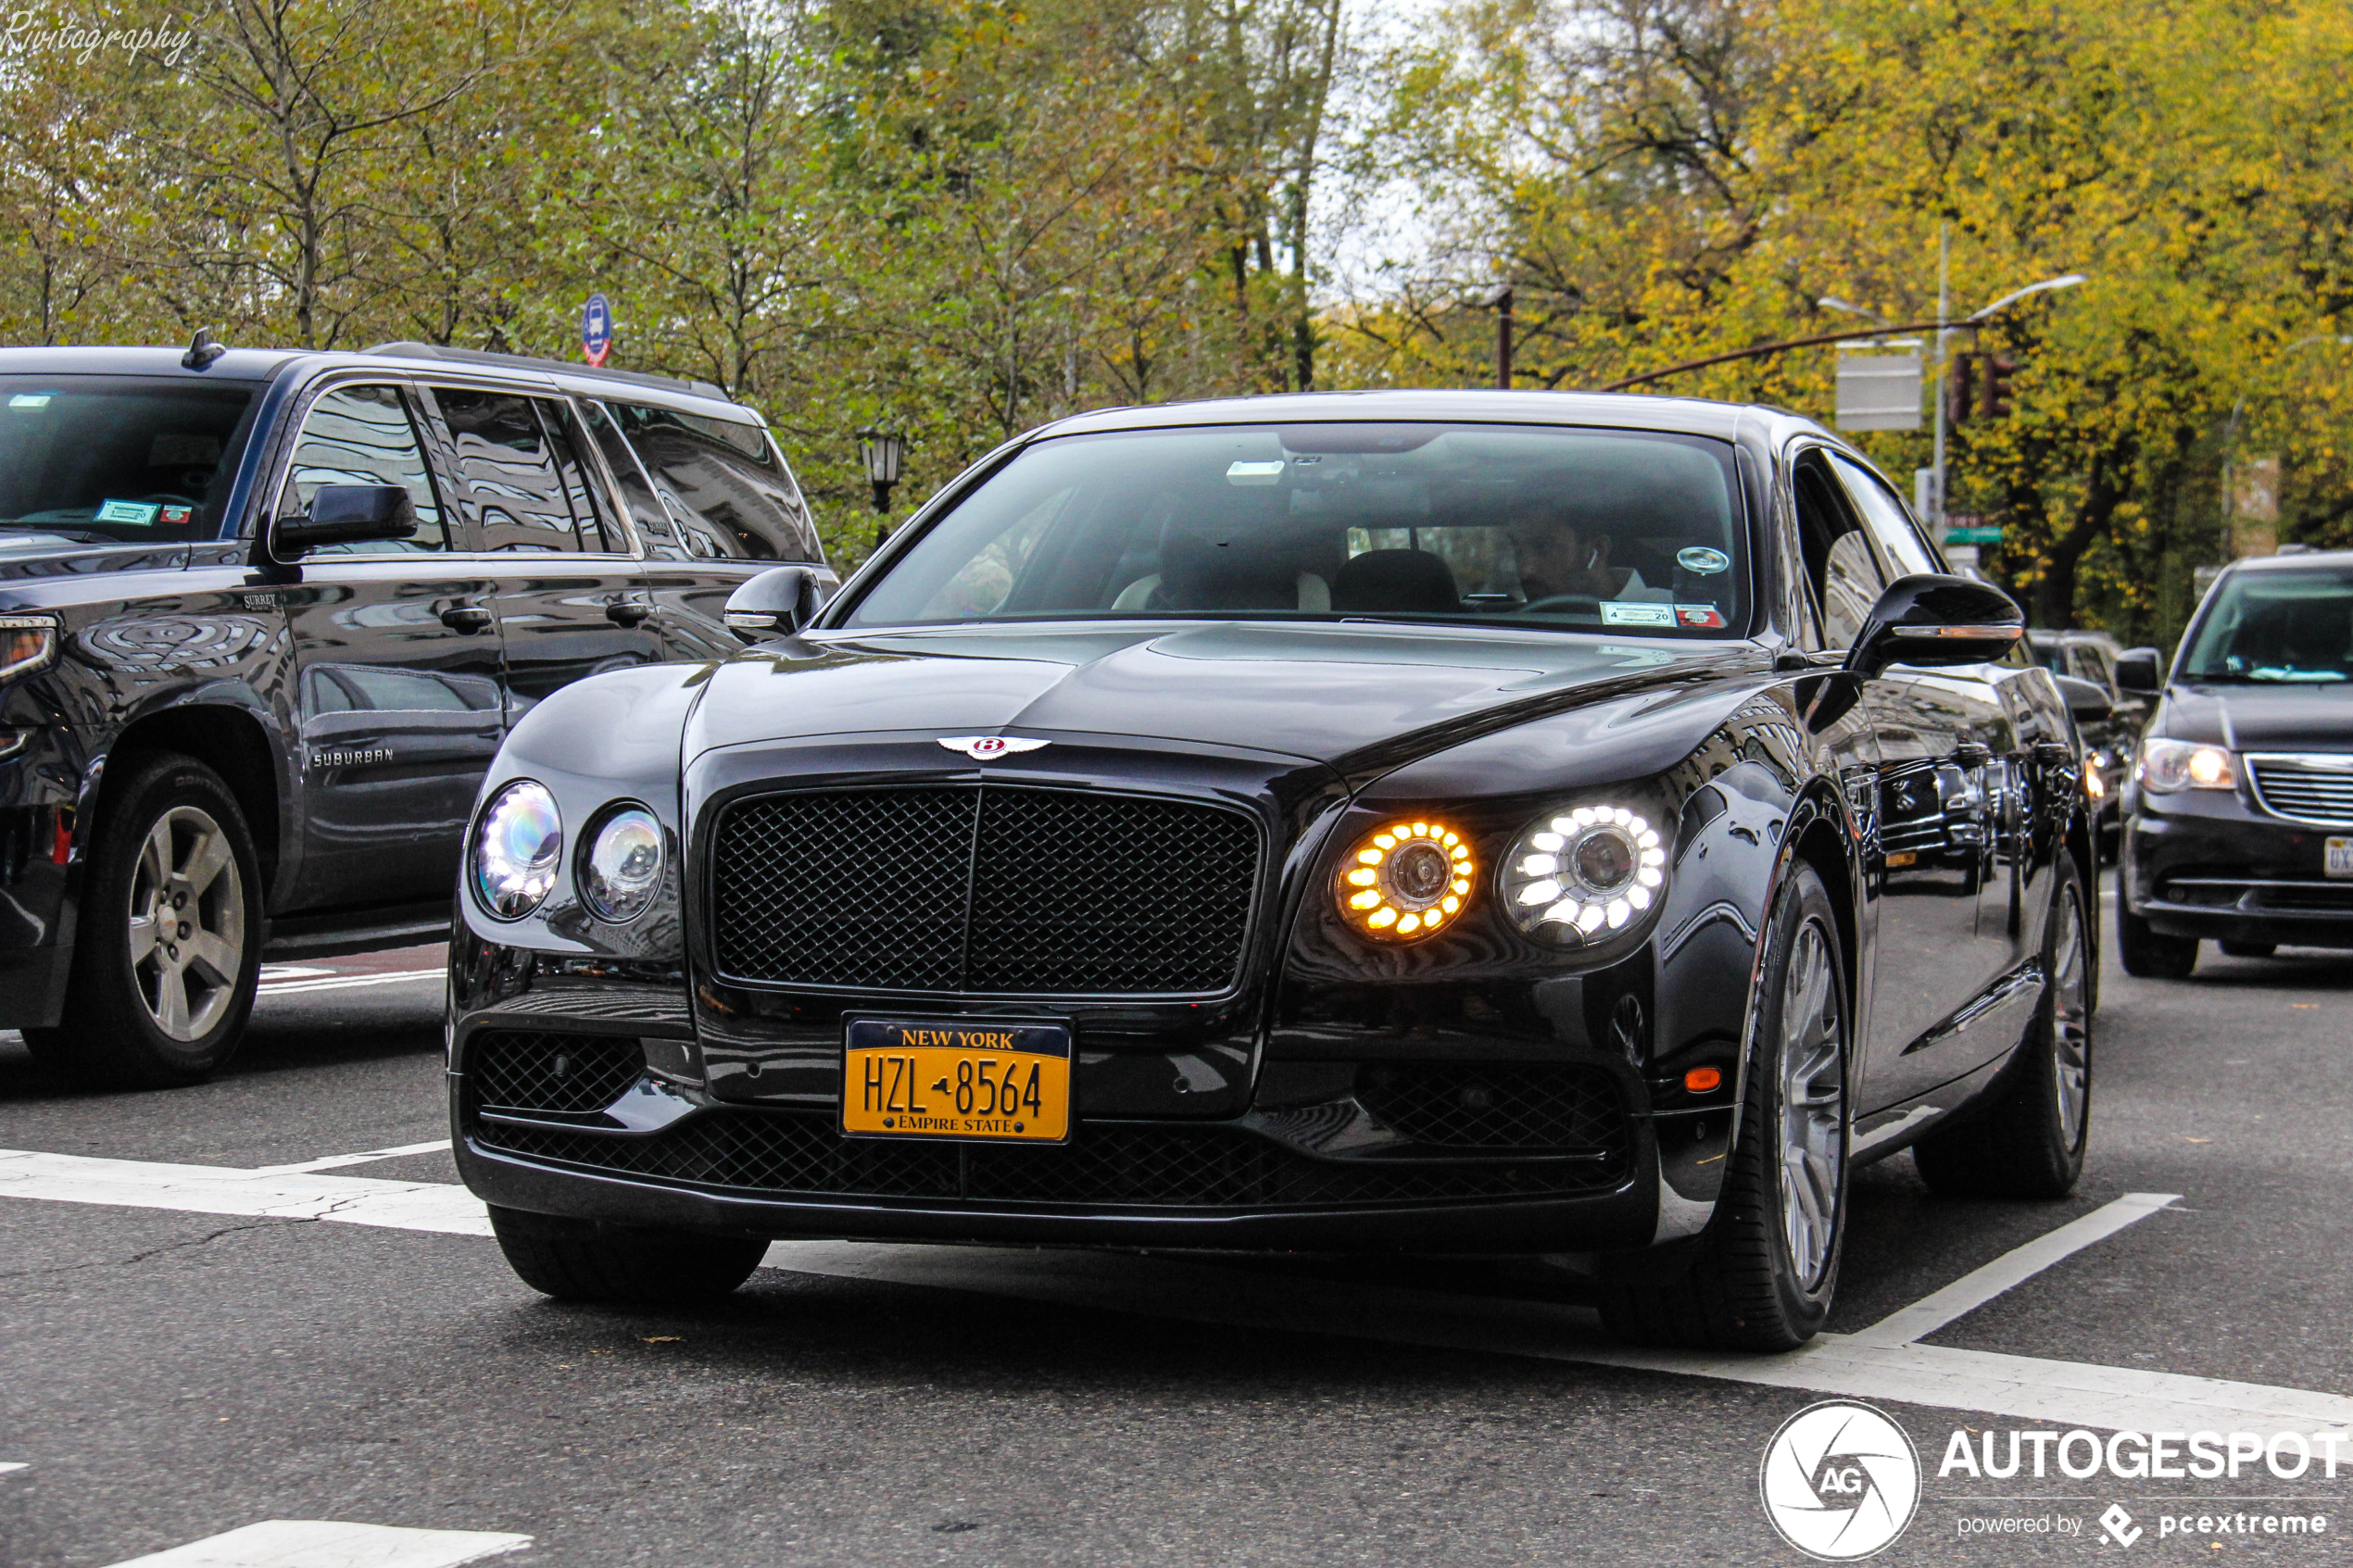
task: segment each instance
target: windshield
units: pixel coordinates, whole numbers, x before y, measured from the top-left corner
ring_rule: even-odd
[[[2353,679],[2353,567],[2234,572],[2220,586],[2175,676],[2178,680],[2303,683],[2334,683]]]
[[[212,537],[216,533],[258,386],[242,381],[208,383],[168,378],[0,375],[0,530],[51,534],[78,542],[164,542]]]
[[[1180,429],[1050,438],[1024,451],[936,524],[856,606],[849,625],[986,620],[1176,616],[1475,621],[1660,637],[1720,637],[1745,633],[1749,596],[1731,446],[1701,437],[1542,427],[1365,423]]]

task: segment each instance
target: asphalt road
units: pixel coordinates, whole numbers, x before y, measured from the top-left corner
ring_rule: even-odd
[[[923,1248],[781,1250],[736,1300],[691,1313],[560,1307],[530,1293],[478,1235],[24,1197],[0,1160],[0,1564],[19,1568],[111,1564],[270,1519],[319,1520],[529,1536],[523,1565],[819,1563],[1799,1563],[1759,1504],[1758,1462],[1776,1429],[1822,1392],[1579,1361],[1608,1353],[1588,1316],[1516,1271],[1449,1265],[1245,1264]],[[2036,1271],[1924,1337],[1975,1368],[2023,1367],[2027,1386],[2117,1386],[2126,1426],[2145,1372],[2353,1396],[2353,1218],[2342,1198],[2353,1134],[2353,961],[2313,952],[2268,962],[2222,960],[2212,951],[2188,984],[2104,978],[2091,1169],[2077,1198],[2050,1206],[1933,1200],[1901,1155],[1860,1173],[1836,1331],[1852,1335],[2126,1193],[2181,1198]],[[436,961],[411,951],[274,980],[245,1057],[215,1085],[180,1092],[94,1098],[60,1089],[0,1035],[0,1149],[247,1171],[444,1139],[435,981],[395,976]],[[1926,1461],[1917,1517],[1880,1562],[2014,1562],[2085,1557],[2336,1562],[2353,1527],[2353,1450],[2339,1479],[2169,1481],[1939,1475],[1951,1434],[2070,1424],[2005,1416],[1964,1377],[1951,1405],[1879,1396]],[[2160,1532],[2158,1519],[2192,1510],[2325,1515],[2322,1537]],[[333,1173],[386,1183],[453,1183],[446,1152],[344,1165]],[[2073,1520],[2079,1534],[1965,1535],[1966,1520]],[[2096,1516],[2113,1501],[2134,1517],[2130,1548],[2102,1537]]]

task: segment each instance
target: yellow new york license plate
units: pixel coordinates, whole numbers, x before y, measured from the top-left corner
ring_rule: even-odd
[[[846,1135],[1059,1143],[1069,1136],[1071,1043],[1066,1024],[854,1020],[847,1031],[841,1125]]]

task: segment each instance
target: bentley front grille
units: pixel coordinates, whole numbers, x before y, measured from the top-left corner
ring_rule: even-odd
[[[740,799],[725,807],[710,844],[716,967],[726,977],[759,983],[988,995],[1214,995],[1237,985],[1260,869],[1260,835],[1252,818],[1227,808],[1166,798],[990,784],[786,793]]]

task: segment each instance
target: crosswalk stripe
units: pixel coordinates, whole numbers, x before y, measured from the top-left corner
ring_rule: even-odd
[[[112,1568],[452,1568],[490,1556],[524,1549],[534,1543],[531,1536],[485,1532],[425,1529],[331,1521],[269,1520],[116,1564]]]
[[[1617,1367],[1969,1411],[2059,1425],[2123,1430],[2310,1432],[2353,1427],[2353,1400],[2335,1394],[1825,1333],[1798,1352],[1768,1356],[1628,1348],[1604,1337],[1587,1312],[1556,1304],[1344,1283],[1123,1253],[795,1241],[771,1245],[767,1266],[805,1273],[959,1290],[1096,1310]],[[0,1197],[317,1221],[474,1236],[490,1234],[484,1205],[457,1185],[147,1162],[0,1149]]]

